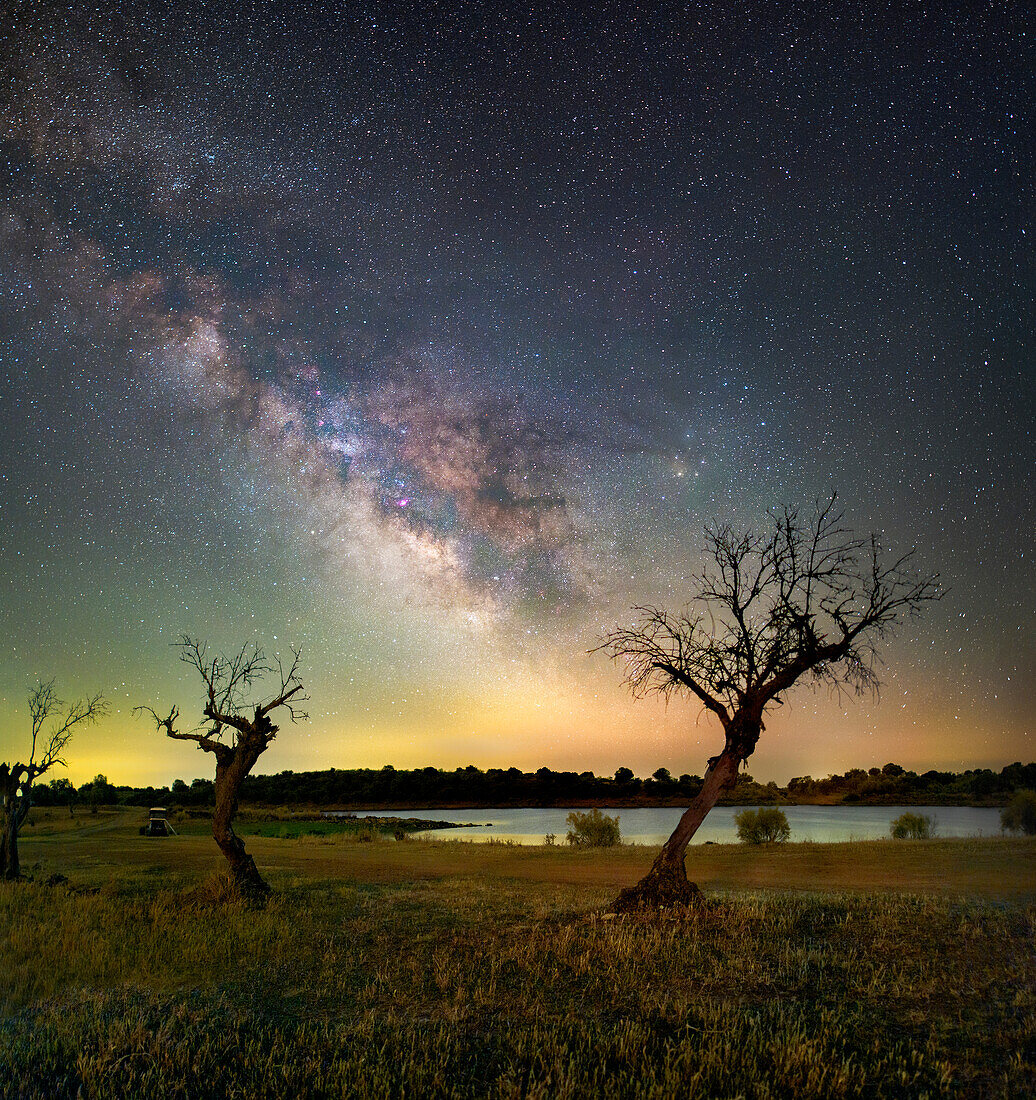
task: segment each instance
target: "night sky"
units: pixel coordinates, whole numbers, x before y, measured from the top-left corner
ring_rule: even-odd
[[[104,688],[114,713],[69,746],[70,777],[139,783],[210,774],[212,762],[130,713],[142,702],[200,718],[200,691],[169,645],[184,630],[222,648],[256,638],[272,652],[301,643],[311,721],[284,729],[257,770],[433,765],[700,773],[721,744],[718,727],[689,702],[630,701],[606,657],[586,652],[639,601],[682,609],[708,521],[759,522],[769,508],[839,492],[851,523],[940,573],[950,593],[886,647],[881,698],[847,702],[802,687],[769,723],[749,770],[764,781],[897,762],[916,769],[993,766],[1034,758],[1034,476],[1032,30],[1023,5],[673,4],[341,4],[335,9],[242,3],[70,5],[7,2],[0,17],[0,757],[24,752],[27,687],[53,675],[66,697]]]

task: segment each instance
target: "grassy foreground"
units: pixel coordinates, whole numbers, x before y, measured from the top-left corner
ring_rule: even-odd
[[[136,820],[99,817],[27,838],[22,857],[37,881],[0,885],[0,918],[6,933],[0,953],[0,1092],[23,1097],[281,1096],[548,1097],[1030,1096],[1036,1093],[1036,842],[1019,840],[791,846],[771,853],[717,845],[692,852],[692,874],[709,887],[712,904],[691,920],[610,921],[599,911],[651,858],[643,849],[591,853],[451,843],[252,839],[250,845],[278,891],[264,911],[248,911],[221,896],[218,884],[196,889],[216,865],[210,841],[192,837],[148,841],[135,835]],[[45,887],[40,878],[60,869],[70,883]]]

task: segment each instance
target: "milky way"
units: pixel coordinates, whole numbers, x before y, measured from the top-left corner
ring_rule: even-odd
[[[301,642],[309,656],[315,715],[298,762],[286,748],[276,764],[485,763],[687,770],[710,736],[688,705],[666,712],[624,699],[613,668],[586,652],[637,601],[680,608],[708,520],[753,523],[770,508],[840,492],[854,524],[918,555],[946,578],[952,595],[889,649],[883,698],[854,709],[809,693],[756,758],[776,776],[874,764],[894,752],[924,767],[1029,759],[1033,676],[1031,209],[1032,29],[1022,8],[873,14],[834,5],[636,5],[621,7],[360,4],[332,7],[128,4],[7,6],[0,29],[0,381],[2,385],[2,708],[17,726],[25,684],[37,675],[116,686],[123,705],[83,766],[143,774],[128,706],[185,692],[165,643],[183,629],[232,645],[245,636]]]
[[[234,442],[245,440],[270,477],[290,489],[302,524],[318,541],[328,558],[385,578],[420,598],[453,604],[458,610],[497,613],[538,587],[579,598],[568,553],[576,538],[548,446],[515,397],[481,392],[453,379],[458,370],[451,357],[420,351],[378,366],[376,378],[344,388],[325,376],[305,349],[282,349],[272,379],[258,381],[238,352],[237,333],[224,334],[216,308],[213,317],[180,317],[163,326],[160,308],[137,301],[135,312],[153,317],[149,338],[137,355],[146,379],[171,391],[186,408],[214,419]]]

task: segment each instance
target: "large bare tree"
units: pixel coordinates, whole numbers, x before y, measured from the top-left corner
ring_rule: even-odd
[[[269,715],[282,707],[293,722],[309,717],[298,706],[307,700],[299,674],[300,650],[292,648],[292,662],[287,666],[278,658],[271,665],[255,643],[246,643],[236,654],[207,656],[206,646],[186,634],[176,643],[182,660],[197,671],[204,684],[205,700],[201,711],[208,728],[197,727],[185,733],[176,729],[180,711],[174,706],[165,718],[149,707],[136,708],[151,715],[158,729],[173,739],[194,741],[200,749],[215,755],[215,806],[212,821],[213,838],[228,862],[236,886],[246,896],[254,898],[269,893],[269,888],[233,827],[243,780],[279,731]],[[280,686],[265,702],[250,702],[248,697],[262,679],[275,672]]]
[[[718,720],[724,732],[723,751],[709,760],[701,791],[689,806],[643,880],[619,894],[615,909],[625,911],[695,901],[699,890],[686,877],[685,854],[689,842],[723,791],[735,785],[740,766],[750,757],[764,728],[763,713],[782,703],[788,690],[802,680],[829,684],[837,690],[857,693],[877,689],[877,646],[899,622],[942,594],[937,575],[923,575],[914,568],[913,552],[887,561],[875,536],[860,538],[846,527],[835,496],[825,503],[818,502],[806,516],[791,508],[773,512],[762,530],[740,532],[727,525],[706,528],[706,563],[692,585],[690,609],[679,615],[651,606],[636,608],[639,618],[634,626],[612,630],[599,648],[624,664],[625,681],[635,697],[658,694],[668,701],[674,693],[690,695]]]
[[[31,807],[31,792],[35,780],[55,766],[64,766],[63,752],[77,727],[94,722],[107,713],[108,704],[101,693],[68,703],[59,698],[53,680],[40,683],[29,691],[28,703],[31,726],[31,738],[28,762],[0,763],[0,878],[17,879],[20,873],[18,835]]]

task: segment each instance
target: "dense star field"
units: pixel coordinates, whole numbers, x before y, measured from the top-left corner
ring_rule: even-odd
[[[1023,4],[865,10],[841,4],[340,4],[13,4],[0,14],[0,758],[22,749],[27,686],[54,675],[65,696],[103,688],[115,700],[113,716],[69,746],[70,776],[153,784],[210,770],[188,746],[163,741],[130,708],[177,704],[193,723],[201,693],[168,644],[184,631],[223,647],[257,638],[271,652],[301,643],[311,721],[281,733],[263,769],[437,765],[701,771],[720,737],[689,703],[630,702],[608,660],[586,652],[638,602],[682,608],[708,521],[758,522],[770,508],[840,493],[850,523],[940,574],[950,593],[887,647],[882,697],[854,702],[802,689],[769,723],[751,767],[762,780],[884,764],[962,769],[1030,759],[1034,673],[1032,262],[1032,28]]]

